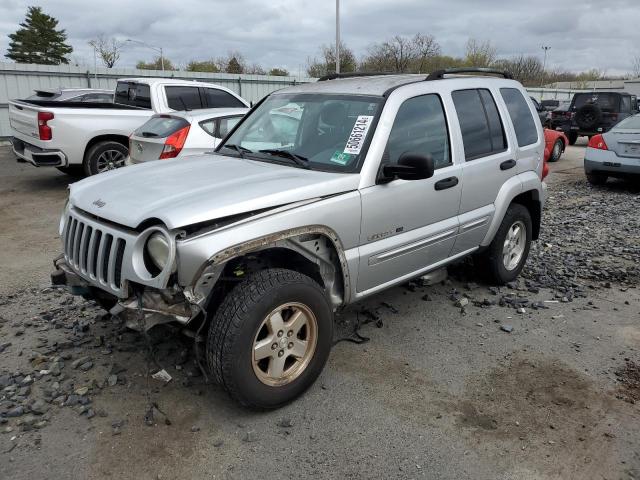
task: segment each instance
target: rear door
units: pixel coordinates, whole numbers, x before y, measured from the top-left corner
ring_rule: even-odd
[[[458,227],[457,216],[461,193],[460,166],[452,162],[451,147],[448,124],[442,100],[438,94],[426,94],[407,99],[400,106],[393,123],[383,158],[382,163],[396,163],[401,155],[408,151],[432,156],[436,170],[432,178],[412,181],[396,180],[361,189],[362,213],[360,263],[357,290],[362,293],[404,277],[409,277],[430,266],[448,258],[454,243]]]
[[[479,246],[486,234],[495,210],[494,203],[499,191],[504,183],[517,174],[517,164],[514,152],[509,144],[503,120],[496,103],[495,93],[485,88],[456,90],[451,93],[459,121],[465,158],[462,168],[463,183],[459,217],[460,229],[452,254],[457,254]]]
[[[201,109],[204,107],[204,102],[200,90],[197,86],[166,86],[165,91],[168,108],[178,111],[185,111]]]

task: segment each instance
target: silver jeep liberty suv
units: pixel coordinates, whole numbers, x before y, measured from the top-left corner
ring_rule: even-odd
[[[55,262],[54,283],[68,285],[74,293],[90,297],[139,328],[149,328],[159,323],[176,322],[197,332],[196,340],[205,342],[207,367],[235,400],[248,407],[275,408],[297,397],[316,380],[327,360],[332,343],[334,311],[349,304],[475,253],[494,283],[509,282],[518,276],[527,258],[531,241],[538,238],[545,192],[543,177],[544,132],[525,89],[505,73],[474,68],[421,75],[335,75],[275,92],[258,103],[213,153],[131,166],[74,183],[59,226],[64,252]]]

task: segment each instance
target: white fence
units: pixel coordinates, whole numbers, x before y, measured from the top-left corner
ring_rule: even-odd
[[[99,68],[97,70],[67,65],[54,66],[44,65],[5,63],[0,62],[0,137],[11,136],[8,118],[8,100],[24,98],[33,94],[35,89],[76,88],[98,88],[115,89],[117,78],[134,77],[169,77],[209,82],[218,84],[234,91],[249,101],[257,101],[273,91],[292,85],[314,81],[316,79],[304,78],[256,75],[212,73],[177,71],[161,71],[115,68],[111,69]]]
[[[531,97],[532,97],[539,101],[544,100],[565,100],[570,101],[575,93],[584,92],[590,92],[590,90],[566,89],[535,88],[529,87],[527,90]]]

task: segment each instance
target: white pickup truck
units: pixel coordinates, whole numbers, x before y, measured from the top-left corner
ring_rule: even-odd
[[[13,150],[19,161],[28,162],[36,166],[56,167],[62,171],[74,175],[91,175],[123,166],[128,153],[129,135],[155,113],[223,107],[233,107],[244,108],[250,106],[246,101],[230,90],[215,84],[164,78],[133,78],[118,80],[113,103],[57,102],[42,100],[14,100],[9,102],[9,118],[12,131]]]

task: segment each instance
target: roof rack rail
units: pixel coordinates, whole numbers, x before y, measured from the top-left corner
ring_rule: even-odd
[[[461,68],[454,68],[439,70],[435,71],[428,75],[426,79],[427,81],[443,79],[445,75],[452,74],[478,73],[503,76],[506,79],[514,79],[510,72],[495,69],[480,67],[463,67]]]
[[[382,76],[385,75],[393,75],[396,73],[390,72],[349,72],[345,73],[331,73],[323,76],[318,79],[318,82],[339,79],[357,77]]]

